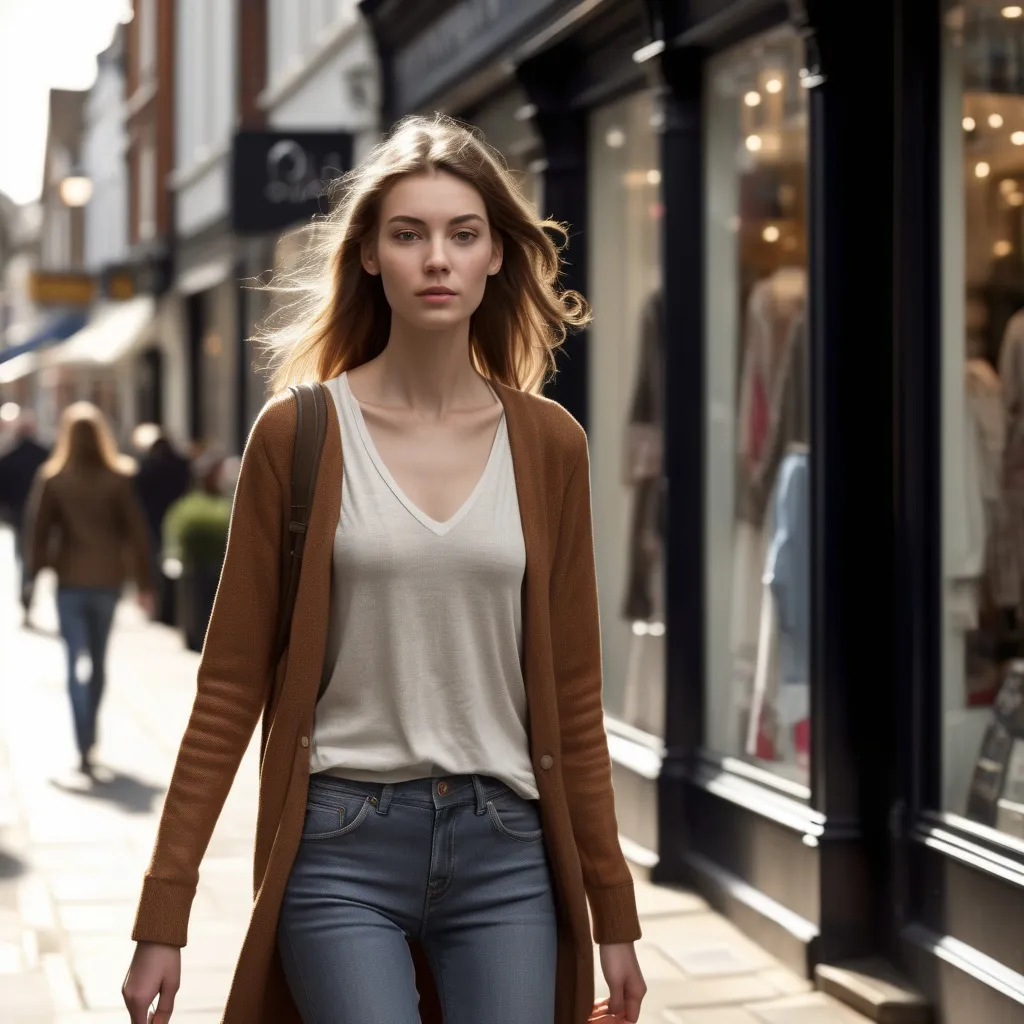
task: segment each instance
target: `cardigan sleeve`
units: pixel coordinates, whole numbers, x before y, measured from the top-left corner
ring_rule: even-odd
[[[133,931],[133,939],[179,946],[186,945],[188,921],[198,882],[200,864],[236,773],[264,707],[273,673],[273,648],[278,617],[281,543],[284,493],[267,452],[265,414],[258,419],[245,450],[235,494],[225,559],[198,672],[196,697],[179,750],[159,824],[154,850],[144,880]]]
[[[602,657],[592,522],[588,451],[581,431],[581,451],[568,477],[551,577],[552,644],[561,738],[562,773],[574,837],[580,858],[584,884],[591,910],[594,941],[602,944],[632,942],[641,937],[632,876],[619,843],[610,761],[602,702]]]

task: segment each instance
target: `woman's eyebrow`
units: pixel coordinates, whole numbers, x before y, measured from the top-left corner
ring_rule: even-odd
[[[422,227],[428,226],[425,221],[416,217],[405,215],[395,215],[389,219],[388,224],[399,222],[413,224]],[[470,213],[451,218],[448,224],[453,225],[465,223],[472,221],[484,221],[483,217],[474,213]]]

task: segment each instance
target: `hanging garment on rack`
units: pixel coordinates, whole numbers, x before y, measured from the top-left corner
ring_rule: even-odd
[[[621,615],[628,621],[647,621],[655,615],[658,602],[654,593],[655,571],[662,552],[665,514],[665,484],[663,470],[664,365],[662,293],[659,289],[650,295],[643,308],[640,327],[638,370],[625,438],[624,481],[633,490],[626,585]]]
[[[988,360],[972,359],[967,361],[965,370],[967,410],[976,423],[980,481],[984,506],[986,533],[984,565],[984,578],[991,602],[998,608],[1016,608],[1020,605],[1021,591],[1020,570],[1003,483],[1007,427],[1001,380]]]
[[[806,401],[805,359],[794,359],[794,346],[803,343],[804,333],[802,325],[806,291],[806,274],[801,268],[782,268],[755,286],[748,301],[744,338],[737,418],[737,442],[739,461],[737,506],[739,515],[756,525],[762,522],[782,450],[789,441],[798,439],[783,436],[794,414],[804,427],[807,411],[784,409],[785,401]]]
[[[1008,321],[1000,346],[999,370],[1006,424],[1006,440],[1003,459],[1003,492],[1007,529],[1020,577],[1021,596],[1024,601],[1024,310],[1018,310]],[[1018,608],[1018,617],[1024,620],[1024,608]]]
[[[762,600],[761,583],[765,555],[764,516],[781,456],[788,443],[808,438],[806,335],[803,316],[806,276],[801,269],[785,268],[762,281],[752,290],[747,312],[737,420],[736,521],[734,534],[730,622],[730,647],[737,676],[752,673],[757,647]]]
[[[752,711],[746,746],[747,755],[763,757],[768,737],[775,755],[789,761],[795,758],[798,746],[793,731],[805,717],[809,700],[810,596],[810,497],[808,455],[805,449],[790,450],[781,464],[766,523],[770,538],[765,558],[757,655],[751,704]]]

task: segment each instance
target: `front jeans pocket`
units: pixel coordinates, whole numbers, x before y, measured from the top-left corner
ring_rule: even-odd
[[[530,843],[540,841],[543,835],[538,801],[525,799],[511,792],[497,797],[487,802],[487,811],[491,822],[496,830],[505,837],[519,842]]]
[[[357,830],[363,823],[371,812],[373,805],[369,796],[343,793],[339,792],[328,795],[321,791],[308,798],[301,840],[307,841],[326,840],[345,836]]]

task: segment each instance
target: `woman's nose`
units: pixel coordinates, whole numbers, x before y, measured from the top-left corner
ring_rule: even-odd
[[[429,250],[426,263],[426,268],[430,271],[438,272],[447,270],[449,267],[449,259],[442,239],[432,243]]]

